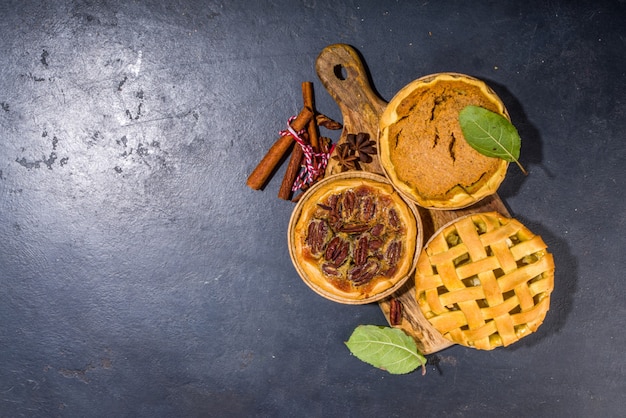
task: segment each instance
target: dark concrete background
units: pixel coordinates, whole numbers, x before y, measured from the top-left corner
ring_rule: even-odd
[[[626,397],[624,257],[626,208],[623,190],[626,122],[626,3],[622,1],[569,2],[355,1],[6,1],[0,5],[0,417],[99,416],[158,417],[209,416],[622,416]],[[287,223],[294,205],[276,198],[283,167],[264,191],[251,191],[244,182],[289,117],[301,108],[300,82],[314,81],[318,110],[340,119],[338,109],[315,75],[315,58],[327,44],[350,43],[362,54],[378,92],[386,101],[411,80],[438,71],[459,71],[484,79],[502,96],[523,138],[522,162],[531,173],[525,178],[513,164],[499,194],[513,215],[545,238],[557,262],[556,287],[544,326],[512,347],[486,352],[455,346],[430,357],[426,375],[391,376],[352,357],[343,343],[358,324],[386,324],[377,305],[347,306],[332,303],[311,292],[296,275],[286,248]]]

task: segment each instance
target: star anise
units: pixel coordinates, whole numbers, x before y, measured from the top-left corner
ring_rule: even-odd
[[[347,134],[347,143],[349,147],[358,158],[358,160],[365,163],[369,163],[373,161],[372,155],[376,154],[377,150],[375,146],[376,142],[370,139],[370,135],[367,133],[362,132],[355,134]]]
[[[342,172],[350,170],[360,170],[360,167],[358,163],[358,158],[352,151],[347,143],[337,145],[336,154],[331,158],[337,161],[341,168]]]

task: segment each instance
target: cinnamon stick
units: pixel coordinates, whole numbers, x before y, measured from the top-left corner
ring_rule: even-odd
[[[299,172],[304,155],[304,152],[299,144],[295,144],[286,170],[278,193],[278,197],[284,200],[289,200],[292,192],[292,187]]]
[[[254,190],[258,190],[262,188],[273,171],[291,145],[293,138],[289,133],[279,138],[272,146],[247,179],[247,185]],[[290,126],[296,131],[304,129],[313,116],[312,109],[304,107]]]
[[[278,193],[278,197],[285,200],[289,200],[293,184],[299,172],[304,153],[301,147],[297,145],[293,149],[291,157],[286,170]],[[302,82],[301,86],[304,108],[310,109],[315,115],[313,82]],[[306,125],[309,142],[314,152],[318,152],[319,144],[316,121],[313,116]]]
[[[308,81],[302,83],[302,91],[304,106],[310,108],[315,115],[315,111],[314,96],[313,83]],[[317,128],[317,124],[315,118],[312,118],[308,123],[307,127],[307,131],[309,136],[309,140],[314,152],[319,152],[319,142]]]

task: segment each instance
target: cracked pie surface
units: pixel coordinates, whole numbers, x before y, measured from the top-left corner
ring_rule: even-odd
[[[421,222],[415,207],[405,201],[383,176],[364,172],[350,172],[330,176],[315,185],[297,205],[292,216],[289,229],[289,248],[291,257],[298,272],[307,285],[318,294],[340,303],[355,304],[367,303],[378,300],[392,293],[405,282],[414,270],[416,260],[422,243]]]
[[[399,91],[389,103],[381,117],[380,125],[379,156],[385,173],[392,183],[406,196],[422,206],[433,209],[452,209],[466,207],[495,192],[504,178],[509,163],[501,159],[485,156],[472,148],[464,138],[458,118],[460,110],[469,105],[479,106],[500,114],[508,118],[508,114],[502,102],[492,90],[482,81],[466,75],[454,73],[441,73],[423,77],[412,82]]]
[[[468,215],[458,219],[443,227],[428,241],[420,255],[415,276],[416,296],[419,307],[426,318],[444,337],[455,343],[474,348],[488,350],[501,346],[507,346],[536,331],[541,324],[550,306],[550,295],[554,287],[554,261],[541,237],[534,234],[518,221],[495,212]]]

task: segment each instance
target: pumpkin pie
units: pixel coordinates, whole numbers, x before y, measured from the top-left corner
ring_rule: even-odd
[[[460,110],[469,105],[479,106],[508,117],[507,111],[499,98],[484,82],[466,75],[454,73],[440,73],[417,79],[402,89],[390,102],[381,116],[379,154],[383,169],[393,185],[403,194],[421,206],[433,209],[454,209],[468,206],[491,194],[495,193],[505,176],[509,164],[505,160],[486,156],[473,149],[464,138],[458,118]]]

